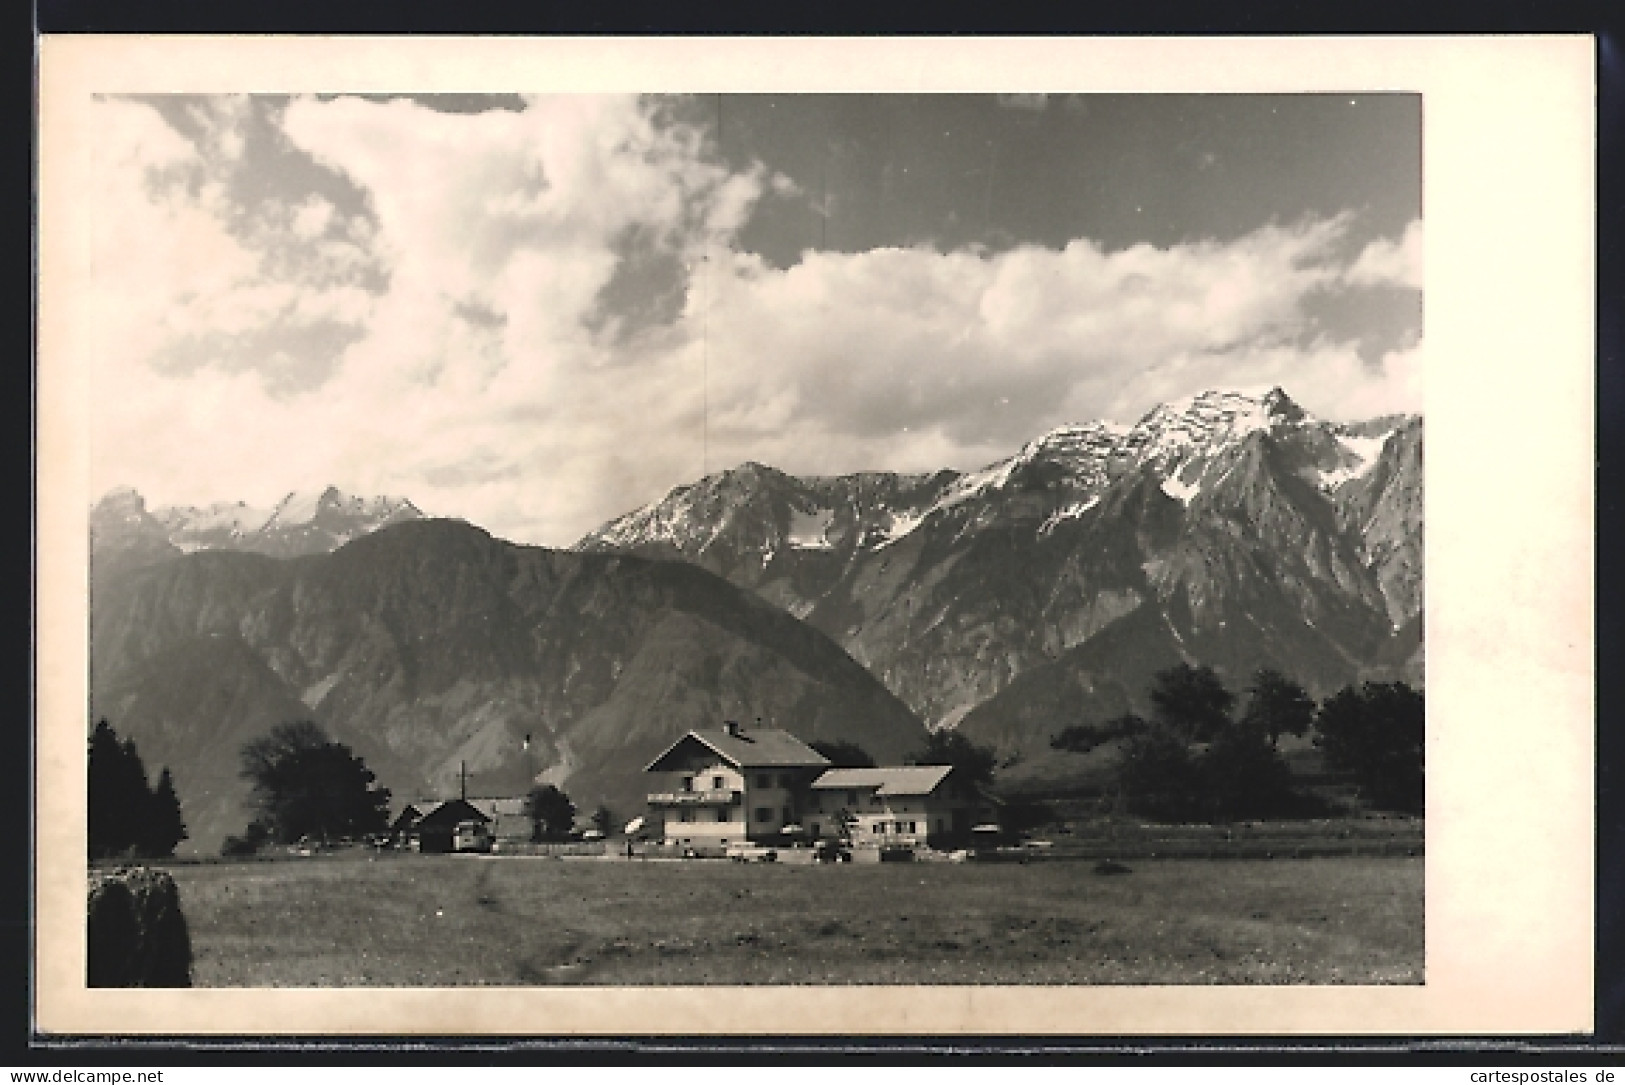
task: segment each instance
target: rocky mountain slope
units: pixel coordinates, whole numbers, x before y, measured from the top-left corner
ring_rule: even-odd
[[[1140,704],[1148,659],[1213,663],[1238,690],[1261,663],[1281,667],[1321,694],[1366,674],[1421,676],[1422,419],[1403,415],[1350,425],[1318,421],[1277,388],[1261,393],[1209,392],[1155,408],[1131,426],[1097,422],[1055,430],[980,472],[800,479],[754,464],[706,478],[590,533],[577,548],[683,557],[754,591],[831,635],[927,721],[996,741],[1007,753],[1033,752],[1076,717]],[[1104,683],[1118,690],[1091,701]]]
[[[455,794],[460,768],[466,764],[472,793],[517,794],[533,776],[561,784],[587,810],[602,801],[626,817],[643,809],[642,765],[688,728],[758,718],[806,737],[855,741],[881,758],[899,759],[925,737],[918,719],[827,637],[746,591],[689,564],[516,546],[459,521],[419,520],[377,530],[330,553],[280,560],[256,553],[205,550],[111,572],[92,597],[93,719],[104,715],[137,743],[147,764],[171,766],[196,846],[208,851],[246,823],[245,786],[236,776],[240,746],[284,719],[312,718],[363,755],[384,784],[400,795]]]

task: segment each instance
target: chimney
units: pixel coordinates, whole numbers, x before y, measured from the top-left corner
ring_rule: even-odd
[[[724,728],[727,734],[734,737],[740,736],[740,726],[737,721],[728,720],[724,722]]]

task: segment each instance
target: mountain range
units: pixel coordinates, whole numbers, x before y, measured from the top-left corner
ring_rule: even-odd
[[[385,496],[366,498],[347,495],[333,486],[318,492],[291,492],[271,507],[255,507],[242,502],[222,502],[203,507],[178,506],[149,510],[140,494],[127,486],[108,493],[93,508],[89,519],[94,554],[113,565],[139,564],[205,549],[242,550],[277,557],[292,557],[331,551],[344,543],[391,524],[424,517],[421,511],[406,498]]]
[[[642,809],[641,765],[687,728],[759,719],[806,737],[854,741],[882,760],[898,760],[922,743],[928,727],[956,727],[1012,764],[1051,758],[1047,740],[1065,725],[1143,710],[1151,674],[1180,660],[1213,664],[1238,693],[1259,665],[1277,666],[1322,696],[1358,678],[1422,679],[1422,418],[1396,415],[1352,424],[1316,420],[1280,390],[1207,393],[1157,407],[1131,425],[1096,422],[1054,430],[982,471],[799,477],[754,462],[686,485],[593,531],[568,551],[512,545],[460,521],[427,520],[405,499],[353,499],[333,489],[256,512],[239,505],[149,511],[133,491],[113,492],[92,510],[92,709],[135,740],[150,765],[170,764],[198,847],[206,849],[247,822],[236,751],[282,719],[312,718],[362,754],[397,795],[453,794],[466,766],[471,792],[516,794],[534,776],[563,785],[582,807],[606,802],[620,817]]]
[[[1259,393],[1213,391],[1156,407],[1131,426],[1102,422],[1056,429],[980,472],[799,478],[755,463],[708,477],[602,526],[577,544],[584,551],[612,550],[691,561],[761,595],[830,635],[932,726],[953,726],[1010,754],[1034,754],[1069,719],[1144,707],[1145,677],[1181,659],[1213,664],[1238,689],[1264,663],[1281,668],[1321,695],[1361,677],[1400,676],[1420,682],[1422,657],[1422,419],[1401,414],[1348,425],[1317,420],[1275,387]]]

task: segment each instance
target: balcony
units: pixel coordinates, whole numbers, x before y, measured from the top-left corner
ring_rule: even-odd
[[[648,804],[652,806],[675,806],[730,805],[739,801],[740,791],[733,789],[710,789],[704,790],[650,793],[647,797]]]

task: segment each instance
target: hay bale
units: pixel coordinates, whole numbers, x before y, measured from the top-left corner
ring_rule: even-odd
[[[124,868],[93,877],[88,899],[87,950],[87,984],[92,987],[189,987],[192,956],[188,931],[173,878],[168,873],[144,868]]]

